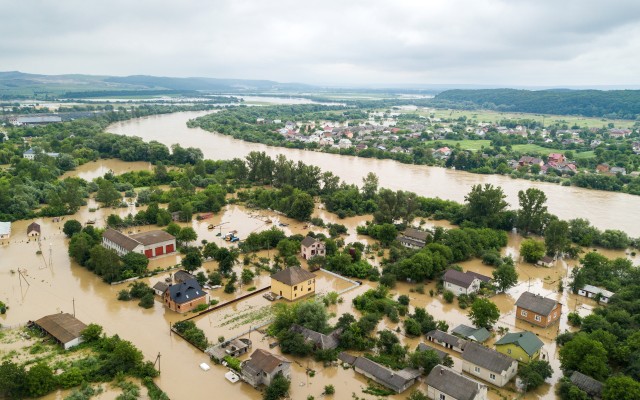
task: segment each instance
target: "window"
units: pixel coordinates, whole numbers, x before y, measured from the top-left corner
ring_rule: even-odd
[[[521,310],[521,316],[526,317],[527,317],[528,314],[527,311],[523,310]]]
[[[496,375],[492,373],[490,375],[490,379],[494,380],[496,379]]]
[[[294,290],[297,290],[297,286],[294,286]]]
[[[439,398],[439,400],[446,400],[446,396],[444,394],[440,393]]]
[[[479,367],[474,367],[474,371],[477,373],[480,373],[481,372]]]
[[[536,320],[534,321],[540,322],[541,320],[541,316],[537,315],[535,315],[534,319]]]

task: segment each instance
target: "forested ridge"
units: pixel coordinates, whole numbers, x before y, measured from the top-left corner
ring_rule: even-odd
[[[613,90],[609,91],[591,90],[545,90],[537,91],[510,89],[492,89],[470,90],[457,89],[445,91],[435,96],[433,100],[434,105],[445,105],[449,103],[467,104],[471,107],[476,107],[491,110],[568,115],[580,115],[592,117],[601,117],[631,119],[636,119],[640,112],[640,90]]]

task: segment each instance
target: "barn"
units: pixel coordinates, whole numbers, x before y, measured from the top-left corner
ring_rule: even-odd
[[[103,234],[103,238],[102,245],[106,248],[115,250],[121,257],[130,252],[142,253],[148,258],[157,257],[166,254],[174,253],[176,250],[176,242],[175,237],[164,231],[158,230],[140,233],[128,236],[114,229],[107,229]]]

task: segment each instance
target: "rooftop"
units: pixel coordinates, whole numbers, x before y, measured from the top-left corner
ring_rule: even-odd
[[[310,236],[306,236],[302,241],[301,244],[306,247],[308,247],[319,241],[319,240]]]
[[[427,337],[431,337],[437,341],[446,343],[454,347],[464,348],[466,341],[457,337],[440,330],[432,330],[426,334]]]
[[[490,336],[489,331],[485,328],[477,328],[461,324],[452,330],[452,334],[460,336],[466,339],[474,340],[481,343],[487,340]]]
[[[271,278],[278,281],[290,286],[296,285],[308,280],[314,279],[316,275],[299,267],[291,267],[280,271],[272,275]]]
[[[534,334],[530,332],[526,331],[525,332],[513,333],[509,333],[507,334],[495,343],[496,346],[501,345],[511,344],[515,344],[522,348],[529,356],[532,356],[538,351],[542,348],[544,343]]]
[[[176,238],[165,231],[159,230],[150,231],[136,234],[130,236],[130,238],[146,246],[167,241],[173,240]]]
[[[419,343],[418,347],[417,345],[417,350],[420,351],[433,351],[437,354],[440,359],[441,360],[442,360],[449,354],[441,350],[435,348],[424,343]]]
[[[170,298],[177,304],[182,304],[196,299],[201,297],[206,296],[206,292],[203,291],[199,283],[194,279],[189,279],[185,281],[168,287]]]
[[[29,233],[33,231],[35,231],[39,233],[41,233],[41,229],[40,225],[35,222],[32,222],[27,228],[27,233]]]
[[[81,336],[81,332],[87,327],[84,323],[80,321],[70,314],[66,313],[59,313],[43,317],[35,321],[35,324],[59,341],[64,344],[69,342]]]
[[[571,375],[570,379],[572,383],[592,397],[601,397],[603,387],[603,383],[592,378],[577,371],[576,371]]]
[[[11,232],[11,222],[0,222],[0,235],[9,235]]]
[[[581,289],[588,292],[593,293],[599,293],[608,298],[612,297],[615,293],[595,286],[589,285],[583,285],[585,286]]]
[[[103,239],[106,239],[125,249],[129,251],[133,251],[136,247],[140,245],[140,243],[124,234],[116,230],[109,228],[103,232]]]
[[[473,283],[478,278],[474,275],[463,272],[453,269],[449,269],[444,273],[443,279],[445,282],[449,282],[455,285],[466,288],[468,289]]]
[[[540,315],[548,316],[558,303],[557,301],[529,292],[524,292],[518,299],[515,304],[519,307],[533,312]]]
[[[432,370],[427,377],[425,383],[429,386],[457,400],[473,400],[479,392],[483,386],[483,385],[458,373],[453,370],[442,365],[437,365]]]
[[[354,367],[361,370],[374,377],[379,382],[399,393],[403,390],[404,386],[410,381],[420,376],[420,372],[417,370],[408,368],[398,371],[394,371],[365,357],[357,357],[354,363]]]
[[[478,366],[499,374],[509,369],[509,368],[515,360],[492,349],[490,349],[474,342],[468,342],[462,354],[464,360]]]
[[[285,363],[290,363],[290,361],[284,357],[277,355],[271,353],[265,350],[261,349],[256,349],[252,354],[250,360],[247,360],[243,365],[243,371],[245,368],[256,372],[261,372],[272,373],[280,364]]]
[[[414,228],[407,228],[402,233],[404,236],[424,242],[427,239],[428,233]]]

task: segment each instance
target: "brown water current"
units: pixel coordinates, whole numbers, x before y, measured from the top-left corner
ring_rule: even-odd
[[[208,132],[199,128],[191,129],[186,126],[186,121],[206,114],[208,112],[184,112],[180,113],[152,116],[113,124],[107,129],[111,132],[131,136],[138,136],[147,141],[156,140],[167,145],[179,143],[184,147],[198,147],[203,151],[205,158],[220,159],[244,158],[250,151],[264,151],[272,157],[281,154],[294,161],[303,161],[334,173],[349,183],[361,184],[363,176],[372,171],[378,175],[381,187],[412,191],[424,196],[455,200],[461,202],[474,184],[490,183],[502,187],[512,208],[518,208],[517,192],[532,187],[544,190],[548,198],[548,210],[563,219],[586,218],[601,229],[620,229],[635,237],[640,236],[640,197],[621,193],[590,190],[574,187],[565,187],[555,184],[515,179],[499,175],[482,175],[436,167],[404,164],[390,160],[380,160],[269,146],[237,140],[229,136]]]
[[[88,209],[98,207],[92,199],[75,215],[58,222],[48,218],[14,222],[11,239],[0,244],[0,299],[11,307],[7,314],[0,316],[0,324],[7,326],[18,325],[55,312],[74,312],[82,322],[102,324],[108,334],[117,334],[139,347],[147,359],[154,360],[160,352],[162,372],[156,383],[174,399],[242,398],[260,399],[260,393],[246,384],[232,384],[224,379],[225,368],[216,365],[206,373],[197,366],[204,361],[211,364],[207,356],[170,332],[169,324],[187,317],[167,310],[158,301],[152,309],[146,310],[137,306],[136,302],[117,302],[116,296],[127,284],[108,285],[92,273],[71,260],[67,254],[67,240],[61,230],[66,219],[73,218],[83,222],[93,219],[100,228],[109,214],[116,213],[123,217],[138,210],[133,206],[118,209],[100,208],[93,212]],[[566,323],[566,312],[576,310],[584,317],[597,305],[591,300],[576,296],[568,292],[558,293],[558,280],[565,280],[575,262],[559,260],[552,268],[539,268],[520,262],[516,265],[521,278],[517,286],[492,298],[503,313],[497,325],[514,331],[530,330],[540,335],[554,370],[554,377],[535,392],[525,396],[531,399],[555,399],[553,386],[561,376],[554,338],[557,333],[571,328]],[[265,210],[251,210],[239,205],[229,205],[211,218],[189,224],[198,232],[198,243],[204,239],[226,246],[232,246],[215,235],[237,229],[239,237],[281,224],[286,235],[326,231]],[[352,370],[334,366],[326,368],[312,360],[286,356],[293,361],[291,394],[293,399],[304,399],[310,394],[319,399],[325,385],[332,384],[336,389],[335,399],[350,399],[353,392],[361,398],[375,398],[361,392],[367,385],[366,379]],[[195,319],[213,343],[220,336],[231,337],[268,318],[267,309],[272,305],[259,295]],[[514,301],[525,289],[560,300],[565,307],[561,324],[545,329],[535,328],[514,318]],[[451,329],[461,323],[470,323],[466,310],[461,310],[456,303],[447,304],[438,296],[430,297],[429,290],[435,288],[435,282],[425,284],[424,295],[411,290],[417,286],[400,282],[392,292],[394,296],[406,293],[411,299],[411,306],[425,307],[436,319],[447,321]],[[363,224],[371,217],[354,217],[341,220],[318,205],[313,214],[327,222],[344,224],[349,230],[344,242],[358,241],[368,244],[369,238],[355,234],[356,226]],[[344,312],[359,314],[351,306],[352,299],[376,284],[366,282],[362,285],[341,295],[343,302],[327,307],[333,315],[332,323]],[[247,293],[250,286],[261,288],[270,284],[268,274],[264,271],[248,285],[244,285],[234,294],[226,294],[220,289],[209,290],[209,297],[224,302]],[[324,273],[318,273],[318,292],[339,291],[351,286],[348,282]],[[180,255],[169,255],[151,261],[150,268],[174,266],[180,262]],[[474,259],[460,264],[465,269],[491,275],[491,268]],[[509,243],[503,252],[517,259],[521,236],[509,234]],[[27,239],[26,228],[33,220],[42,225],[41,241]],[[269,341],[259,331],[249,334],[255,348],[268,348]],[[83,171],[95,177],[102,173],[104,164],[94,163],[95,169],[87,167]],[[401,341],[413,350],[423,338],[401,337]],[[518,394],[504,390],[490,392],[490,398],[498,399],[500,394],[513,399]],[[399,326],[385,319],[378,328],[394,330]],[[597,250],[609,257],[625,257],[624,252]],[[152,284],[167,277],[168,272],[144,280]],[[425,226],[449,226],[446,221],[425,221]],[[259,252],[258,257],[272,257],[277,251],[270,249]],[[203,264],[203,270],[216,270],[217,264],[212,261]],[[114,399],[117,392],[110,390],[99,398]],[[67,391],[45,397],[49,400],[63,398]],[[459,355],[452,353],[458,371],[461,364]],[[217,225],[228,221],[219,229],[208,229],[209,224]],[[135,227],[130,232],[152,229],[156,227]],[[306,372],[307,368],[315,370],[315,377],[310,377]],[[404,399],[408,392],[389,398]],[[240,262],[234,269],[239,273],[243,267]],[[412,388],[426,389],[423,382]],[[120,171],[130,170],[128,165],[122,165]],[[377,266],[379,259],[368,260]],[[638,264],[638,257],[633,257],[634,264]]]

